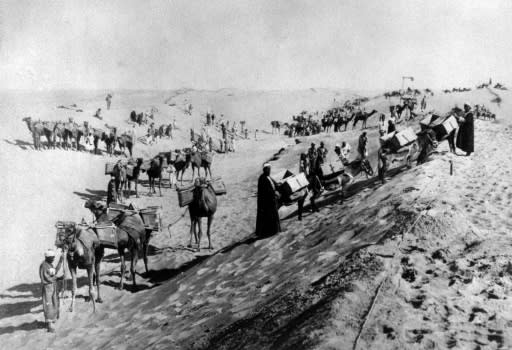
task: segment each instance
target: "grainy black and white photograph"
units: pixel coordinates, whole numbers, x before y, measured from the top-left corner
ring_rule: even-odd
[[[387,0],[215,0],[157,0],[67,1],[7,0],[0,2],[0,162],[3,175],[0,184],[0,257],[0,349],[174,349],[183,350],[294,349],[337,350],[394,349],[512,349],[512,69],[512,2],[503,0]]]

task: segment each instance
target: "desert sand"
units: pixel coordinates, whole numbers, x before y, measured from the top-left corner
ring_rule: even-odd
[[[511,93],[501,91],[502,102],[499,106],[490,102],[495,97],[486,90],[448,94],[437,91],[428,101],[428,109],[444,114],[456,104],[484,104],[497,115],[497,121],[475,121],[475,153],[469,157],[450,155],[447,143],[441,143],[429,162],[411,169],[394,166],[383,186],[374,178],[357,177],[343,203],[336,198],[322,201],[319,213],[307,213],[300,223],[293,214],[296,206],[281,209],[283,233],[267,239],[255,240],[256,187],[262,164],[284,148],[272,165],[274,173],[286,169],[298,171],[298,156],[312,142],[324,141],[332,155],[335,142],[348,141],[355,151],[360,129],[303,137],[297,145],[294,138],[270,134],[270,121],[291,122],[291,115],[304,111],[325,111],[336,101],[362,96],[371,98],[365,107],[385,113],[398,100],[387,100],[378,92],[319,89],[296,91],[245,91],[233,89],[202,91],[184,89],[175,91],[115,91],[111,111],[104,110],[105,91],[29,92],[7,92],[0,94],[4,125],[0,130],[0,162],[5,168],[1,190],[2,198],[0,252],[5,261],[0,268],[0,341],[2,348],[95,349],[257,349],[278,348],[349,349],[356,343],[358,349],[503,349],[512,347],[512,313],[509,300],[512,289],[512,267],[510,250],[512,145]],[[149,274],[145,275],[142,262],[137,266],[139,287],[133,290],[129,280],[124,290],[114,289],[119,280],[119,260],[114,251],[108,251],[102,267],[102,292],[104,301],[92,315],[90,303],[79,297],[73,314],[68,312],[69,299],[63,299],[56,334],[48,334],[44,328],[38,271],[45,250],[54,245],[56,220],[91,221],[91,214],[83,205],[88,198],[104,200],[108,179],[103,172],[109,157],[74,151],[56,150],[34,151],[27,127],[20,119],[27,116],[44,120],[62,120],[71,117],[100,127],[105,123],[127,129],[130,110],[142,111],[156,106],[155,124],[169,123],[175,118],[179,129],[172,140],[163,139],[154,145],[136,144],[134,156],[146,157],[188,145],[190,127],[198,130],[208,109],[233,121],[245,120],[250,130],[259,129],[258,139],[238,140],[236,153],[216,154],[213,163],[213,175],[223,177],[229,193],[219,198],[219,209],[212,225],[214,250],[196,253],[187,249],[189,221],[184,208],[179,208],[175,189],[163,188],[163,196],[147,196],[148,187],[139,186],[141,197],[128,199],[138,206],[162,205],[163,231],[155,233],[150,242]],[[370,159],[375,169],[378,139],[377,117],[369,119]],[[78,296],[87,296],[84,271],[80,272]],[[56,107],[75,103],[84,111],[80,113]],[[91,118],[98,106],[103,108],[103,121]],[[194,108],[191,116],[185,114],[182,107],[190,102]],[[455,172],[450,175],[450,161]]]

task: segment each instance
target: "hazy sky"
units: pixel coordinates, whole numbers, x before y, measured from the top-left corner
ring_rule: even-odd
[[[146,88],[163,89],[185,87],[212,89],[227,87],[254,89],[296,89],[314,87],[355,88],[359,89],[400,88],[402,75],[414,75],[416,87],[434,87],[471,86],[492,76],[495,81],[512,82],[512,1],[445,1],[393,1],[338,0],[280,1],[160,0],[42,1],[2,0],[0,7],[0,87],[26,89],[79,88],[93,89],[112,88]]]

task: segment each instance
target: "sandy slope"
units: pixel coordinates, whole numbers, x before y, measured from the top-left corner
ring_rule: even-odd
[[[90,348],[262,348],[315,347],[324,349],[351,348],[379,283],[385,281],[361,336],[360,348],[459,348],[511,346],[509,330],[512,318],[506,305],[512,282],[506,236],[510,228],[510,132],[508,117],[510,105],[504,104],[498,113],[499,123],[476,122],[477,153],[470,158],[449,156],[444,144],[432,162],[395,175],[384,187],[360,178],[345,203],[326,202],[319,214],[308,214],[303,221],[285,220],[286,232],[274,238],[234,245],[209,257],[207,250],[199,255],[182,248],[188,241],[188,218],[180,219],[169,232],[157,233],[152,240],[149,275],[139,277],[140,291],[113,289],[119,279],[117,258],[110,256],[104,266],[104,302],[95,315],[88,314],[91,306],[79,299],[75,314],[63,312],[57,336],[49,336],[39,328],[42,318],[36,272],[42,251],[54,240],[54,220],[88,218],[81,201],[104,190],[103,157],[60,151],[33,152],[11,144],[14,139],[29,140],[25,125],[21,129],[18,120],[8,123],[1,136],[6,141],[0,149],[1,162],[9,165],[4,197],[11,205],[1,219],[7,224],[2,243],[3,255],[16,262],[3,268],[5,292],[0,296],[0,337],[3,344],[13,347]],[[157,124],[175,116],[182,129],[176,140],[137,149],[142,154],[177,146],[186,141],[188,127],[199,125],[200,109],[211,107],[236,120],[245,114],[253,127],[264,128],[272,119],[287,120],[286,115],[331,103],[336,91],[251,93],[223,90],[215,92],[180,91],[169,103],[191,102],[195,108],[192,118],[162,103],[165,93],[129,94],[118,99],[124,103],[110,114],[111,121],[121,126],[132,108],[158,107]],[[274,169],[296,169],[297,155],[313,140],[325,140],[329,146],[342,139],[355,144],[359,131],[307,138],[297,146],[292,139],[263,134],[260,141],[241,141],[236,154],[215,156],[214,174],[224,177],[230,193],[221,199],[214,225],[213,244],[218,249],[252,234],[255,212],[255,183],[262,162],[283,146],[286,150],[274,164]],[[165,227],[179,219],[183,211],[177,207],[175,192],[165,188],[163,197],[144,197],[133,201],[139,205],[163,205]],[[435,96],[428,103],[441,112],[465,100],[490,105],[487,91]],[[47,97],[34,102],[46,117],[54,114]],[[377,97],[367,107],[386,111],[390,102]],[[94,112],[101,93],[80,102]],[[8,112],[22,113],[20,98],[10,105]],[[376,128],[372,128],[369,135],[375,150]],[[449,159],[454,161],[455,176],[449,176]],[[425,215],[407,232],[421,211]]]

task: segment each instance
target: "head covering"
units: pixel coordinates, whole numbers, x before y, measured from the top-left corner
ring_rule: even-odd
[[[55,253],[52,249],[48,249],[44,254],[45,258],[54,257],[55,257]]]
[[[341,148],[340,144],[336,143],[338,144],[335,144],[335,148]]]
[[[263,164],[263,169],[269,167],[271,167],[271,164],[267,162]]]

